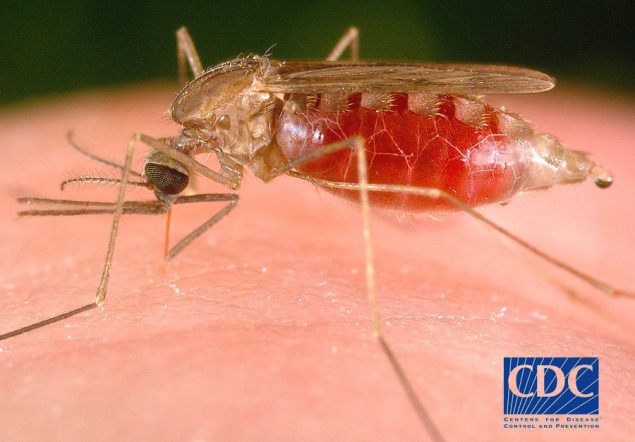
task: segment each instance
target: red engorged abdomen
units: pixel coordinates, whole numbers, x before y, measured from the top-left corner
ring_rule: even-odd
[[[469,205],[476,206],[485,203],[508,200],[521,187],[526,171],[522,142],[508,138],[498,128],[495,109],[485,106],[479,124],[467,124],[457,118],[456,98],[451,96],[438,96],[438,105],[434,114],[414,113],[408,108],[408,94],[393,94],[389,110],[375,110],[362,107],[360,93],[348,96],[346,110],[335,112],[322,112],[319,106],[302,113],[281,113],[276,130],[276,142],[287,157],[292,160],[321,147],[354,136],[361,136],[366,140],[369,182],[379,184],[394,184],[435,188],[448,192]],[[358,177],[355,149],[345,149],[302,165],[299,170],[308,176],[336,182],[357,183]],[[410,194],[371,192],[369,197],[374,205],[390,209],[421,211],[450,208],[448,203]],[[359,199],[358,191],[328,189],[334,193],[349,199]]]

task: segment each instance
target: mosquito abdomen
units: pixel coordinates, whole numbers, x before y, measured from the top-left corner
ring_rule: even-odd
[[[557,183],[582,181],[594,166],[583,153],[564,148],[555,138],[535,132],[529,123],[516,115],[495,109],[476,98],[422,93],[373,94],[365,93],[344,96],[289,96],[276,128],[276,142],[288,158],[292,160],[328,144],[354,136],[361,136],[365,139],[368,156],[368,174],[370,184],[393,184],[435,188],[446,191],[471,206],[506,201],[519,191],[548,187]],[[352,183],[358,183],[355,151],[351,149],[337,152],[302,165],[299,172],[323,180]],[[374,205],[390,209],[421,211],[451,208],[443,201],[407,194],[373,192],[369,197]],[[358,192],[342,189],[328,189],[341,196],[357,200]]]

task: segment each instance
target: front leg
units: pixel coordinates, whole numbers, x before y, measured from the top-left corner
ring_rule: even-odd
[[[210,218],[182,239],[166,253],[165,258],[166,263],[174,258],[178,254],[186,248],[189,244],[222,219],[237,206],[240,197],[236,194],[197,194],[199,195],[182,196],[177,198],[173,204],[184,204],[202,202],[227,202],[227,204]]]
[[[60,321],[94,308],[102,306],[105,299],[115,245],[120,219],[124,211],[125,197],[126,186],[130,175],[131,166],[135,145],[139,140],[139,135],[135,134],[129,141],[126,153],[119,190],[115,204],[111,206],[113,217],[106,256],[100,280],[94,301],[88,304],[78,308],[36,323],[0,335],[0,341],[6,339],[23,334]],[[31,203],[34,201],[23,201],[27,203]]]

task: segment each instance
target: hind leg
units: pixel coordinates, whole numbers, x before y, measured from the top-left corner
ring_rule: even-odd
[[[326,58],[327,61],[335,61],[339,60],[343,53],[350,47],[351,61],[359,61],[359,30],[355,27],[350,27],[342,36],[338,41],[332,50]]]

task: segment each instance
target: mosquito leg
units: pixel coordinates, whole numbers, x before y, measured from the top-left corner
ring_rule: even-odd
[[[140,175],[130,170],[135,144],[140,141],[178,161],[190,170],[198,173],[214,181],[234,189],[239,188],[239,183],[231,180],[209,169],[173,147],[144,134],[137,133],[129,141],[124,166],[104,160],[86,151],[75,144],[69,134],[69,142],[80,152],[95,160],[122,170],[122,176],[116,204],[85,201],[60,200],[36,198],[23,198],[18,201],[24,204],[41,204],[59,206],[64,208],[20,211],[20,216],[69,215],[79,215],[113,213],[113,219],[105,261],[94,302],[81,307],[13,331],[0,335],[0,340],[7,339],[57,322],[102,305],[105,300],[119,224],[122,214],[129,213],[152,214],[163,213],[169,209],[168,204],[153,202],[125,202],[125,191],[131,174]],[[234,208],[238,200],[237,195],[193,195],[195,196],[177,198],[176,203],[182,203],[204,201],[229,201],[228,205],[181,241],[171,250],[165,260],[171,259],[208,228],[217,222]]]
[[[70,145],[77,151],[83,155],[93,160],[114,168],[118,169],[123,171],[124,167],[123,165],[114,162],[100,157],[92,153],[84,148],[80,146],[73,140],[73,134],[70,130],[67,134],[67,140]],[[140,178],[142,175],[136,171],[130,170],[130,174]]]
[[[129,140],[120,187],[116,203],[108,246],[102,274],[96,295],[95,302],[96,306],[101,306],[105,300],[115,246],[116,239],[120,220],[123,210],[127,182],[129,178],[129,174],[135,145],[140,139],[140,134],[136,134]]]
[[[181,27],[176,33],[178,71],[179,79],[179,83],[181,87],[188,83],[190,80],[187,74],[187,68],[188,64],[194,78],[199,77],[204,71],[202,64],[194,43],[186,27]],[[193,175],[188,186],[188,194],[196,194],[196,180]]]
[[[17,212],[19,216],[68,216],[94,214],[114,214],[118,207],[117,203],[65,200],[38,198],[21,198],[17,201],[22,204],[36,204],[57,207],[49,209],[34,209]],[[189,234],[168,251],[167,249],[168,235],[166,228],[166,249],[164,256],[166,263],[172,259],[209,228],[218,222],[238,205],[239,196],[235,194],[200,194],[196,195],[178,197],[172,204],[184,204],[202,202],[225,202],[229,203],[208,220]],[[160,201],[124,201],[122,205],[122,214],[170,214],[170,204]]]
[[[350,27],[342,36],[336,44],[335,46],[326,58],[327,61],[335,61],[339,59],[348,47],[350,47],[352,61],[359,61],[359,30],[355,27]]]
[[[307,162],[347,148],[354,148],[359,144],[364,142],[361,137],[351,137],[344,140],[326,145],[287,163],[282,166],[272,170],[261,179],[266,182],[267,182],[283,174],[286,174],[293,169]]]
[[[269,180],[283,173],[310,181],[320,185],[324,183],[330,183],[329,187],[337,187],[342,184],[350,184],[348,183],[334,183],[307,177],[291,169],[304,163],[331,153],[347,148],[353,148],[357,150],[358,183],[350,183],[353,188],[359,190],[362,213],[363,231],[365,254],[365,269],[368,300],[371,317],[372,335],[378,342],[384,353],[424,427],[433,440],[442,441],[443,437],[419,399],[409,379],[392,349],[384,337],[381,328],[381,319],[377,302],[375,287],[375,273],[373,252],[370,229],[370,213],[368,192],[371,186],[368,182],[366,151],[365,143],[363,137],[352,137],[336,143],[332,143],[294,160],[281,167],[270,172],[265,181]]]
[[[116,203],[114,209],[114,213],[109,242],[101,278],[97,291],[94,302],[56,316],[4,334],[0,335],[0,341],[23,334],[60,321],[70,317],[102,305],[105,299],[116,238],[120,219],[123,212],[126,186],[129,177],[135,143],[139,141],[139,134],[135,134],[129,141],[122,176],[121,183]],[[36,199],[26,199],[25,202],[33,203]],[[67,204],[69,200],[60,200],[63,204]],[[54,200],[48,200],[47,202],[56,201]]]
[[[131,139],[128,149],[123,176],[121,180],[121,186],[116,203],[37,198],[22,198],[17,201],[22,204],[37,204],[62,207],[57,209],[30,210],[19,212],[19,216],[40,216],[53,215],[62,216],[94,214],[114,214],[105,262],[97,292],[94,302],[73,310],[10,332],[0,334],[0,341],[58,322],[70,317],[102,305],[105,299],[120,217],[124,214],[161,214],[169,211],[170,205],[161,201],[124,201],[126,185],[135,142],[140,141],[140,136],[136,135]],[[183,204],[199,202],[210,202],[221,201],[229,203],[208,220],[189,234],[175,245],[167,254],[165,258],[166,262],[172,259],[193,241],[228,214],[237,204],[240,196],[233,194],[202,194],[178,197],[173,204]]]
[[[165,263],[171,260],[182,251],[193,241],[200,236],[212,226],[217,223],[236,207],[239,201],[239,196],[235,194],[198,194],[200,195],[181,196],[176,199],[173,204],[184,204],[202,202],[228,202],[225,206],[206,221],[173,246],[165,256]]]
[[[296,177],[301,178],[319,185],[326,183],[327,187],[339,187],[343,185],[350,185],[354,189],[359,191],[362,214],[363,231],[365,254],[365,269],[368,300],[371,318],[372,335],[378,342],[424,427],[433,440],[439,441],[444,439],[418,397],[409,379],[392,349],[384,337],[381,328],[381,318],[378,307],[375,286],[375,270],[370,228],[370,213],[368,192],[372,188],[368,182],[365,140],[361,137],[352,137],[345,140],[327,145],[295,160],[272,172],[274,176],[284,173]],[[321,180],[306,176],[292,170],[296,166],[322,156],[346,148],[353,148],[357,150],[358,183],[337,183]]]
[[[381,184],[368,184],[368,191],[378,192],[405,193],[438,200],[442,199],[468,214],[475,219],[483,223],[521,247],[549,263],[608,295],[635,299],[635,294],[618,289],[583,272],[553,257],[495,223],[477,211],[448,193],[436,188]],[[327,181],[305,176],[299,173],[291,171],[288,175],[306,180],[320,186],[361,191],[360,184]]]
[[[406,394],[427,432],[434,441],[442,441],[443,437],[415,392],[411,382],[401,365],[393,350],[384,337],[381,328],[381,318],[377,301],[375,286],[375,276],[374,257],[371,237],[370,222],[370,213],[368,173],[366,153],[366,147],[363,141],[356,143],[357,153],[358,183],[362,216],[362,224],[365,254],[365,270],[368,300],[370,311],[373,337],[378,340],[379,344],[390,363]]]
[[[233,190],[237,190],[241,182],[232,180],[223,175],[212,170],[195,160],[186,154],[167,144],[159,140],[144,134],[138,134],[139,140],[145,144],[177,161],[186,167],[191,171],[198,173],[208,178]]]
[[[187,73],[187,66],[188,64],[195,78],[199,77],[203,72],[203,68],[198,53],[191,37],[186,27],[182,27],[176,32],[177,48],[178,71],[180,84],[183,86],[189,81]]]
[[[94,302],[81,307],[42,321],[37,322],[28,326],[23,327],[0,335],[0,341],[7,339],[32,331],[54,323],[58,322],[70,317],[94,308],[98,306]]]

